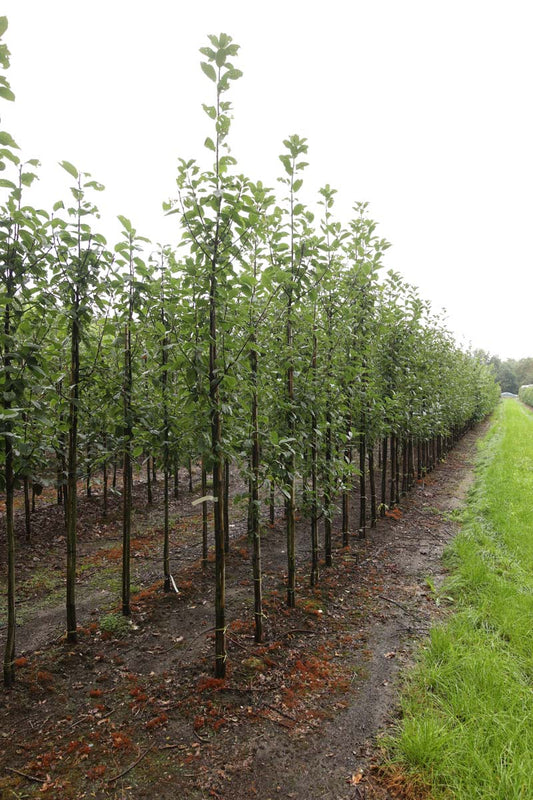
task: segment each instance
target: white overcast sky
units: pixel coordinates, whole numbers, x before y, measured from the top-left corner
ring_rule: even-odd
[[[283,138],[295,133],[308,138],[310,167],[305,171],[304,200],[313,205],[320,187],[328,182],[338,190],[336,209],[339,220],[348,221],[354,201],[367,200],[379,233],[394,245],[386,254],[386,267],[399,271],[438,311],[445,307],[449,326],[463,346],[481,347],[504,358],[533,356],[533,269],[530,232],[533,218],[533,3],[529,0],[272,0],[262,3],[252,0],[4,0],[0,12],[8,16],[9,28],[4,38],[11,51],[10,81],[17,103],[1,103],[2,126],[16,138],[26,158],[38,157],[43,163],[39,188],[31,201],[49,205],[64,194],[69,178],[56,164],[65,158],[107,186],[99,197],[103,232],[114,240],[116,214],[128,216],[141,234],[164,243],[177,241],[176,217],[163,218],[160,203],[174,194],[177,157],[196,158],[207,168],[211,162],[202,142],[212,131],[200,103],[212,103],[212,85],[201,72],[199,48],[207,44],[207,34],[226,32],[242,47],[235,63],[245,74],[230,93],[235,115],[230,142],[241,172],[275,187]]]

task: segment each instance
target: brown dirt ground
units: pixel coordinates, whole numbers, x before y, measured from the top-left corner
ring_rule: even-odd
[[[298,589],[296,610],[285,608],[285,545],[282,513],[262,536],[266,636],[263,645],[254,644],[251,565],[242,506],[233,507],[231,525],[232,544],[227,566],[228,673],[225,682],[213,680],[213,564],[201,568],[201,518],[185,488],[172,508],[172,571],[181,592],[165,596],[161,586],[161,514],[156,508],[161,486],[156,484],[153,508],[146,505],[144,485],[137,485],[133,553],[134,611],[129,629],[113,636],[101,619],[117,608],[120,588],[120,506],[117,498],[104,521],[98,496],[80,500],[78,609],[80,625],[79,643],[71,646],[64,641],[63,576],[65,542],[60,508],[43,502],[33,515],[33,543],[25,543],[22,518],[18,520],[18,577],[17,684],[8,692],[0,690],[0,800],[19,798],[176,798],[237,800],[287,798],[298,800],[386,800],[404,796],[400,780],[378,778],[379,736],[397,717],[399,677],[433,621],[443,615],[426,578],[438,587],[444,576],[440,554],[458,529],[451,512],[461,505],[472,477],[472,459],[481,426],[466,435],[457,448],[401,504],[401,517],[382,519],[363,541],[353,535],[350,548],[341,549],[337,530],[334,567],[322,570],[319,588],[309,588],[309,530],[305,519],[298,524]],[[6,563],[1,541],[0,558]]]

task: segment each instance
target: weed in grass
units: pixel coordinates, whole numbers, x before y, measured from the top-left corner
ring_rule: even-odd
[[[111,613],[101,616],[100,623],[100,628],[102,632],[107,633],[117,638],[125,636],[129,633],[131,628],[130,621],[125,617],[119,614]]]

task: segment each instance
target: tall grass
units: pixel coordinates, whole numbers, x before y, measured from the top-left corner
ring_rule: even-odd
[[[445,556],[452,573],[445,590],[454,599],[455,609],[447,623],[434,629],[407,686],[403,704],[403,717],[397,737],[389,743],[390,758],[406,772],[420,776],[431,788],[432,797],[459,800],[531,800],[533,796],[533,414],[515,400],[505,400],[497,410],[492,427],[480,446],[476,481],[464,512],[462,529]]]

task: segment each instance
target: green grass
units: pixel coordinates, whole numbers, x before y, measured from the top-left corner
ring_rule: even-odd
[[[386,742],[390,759],[408,773],[420,776],[430,786],[434,800],[531,800],[533,796],[533,414],[515,400],[505,400],[497,410],[492,427],[480,446],[476,481],[464,513],[462,530],[445,555],[451,574],[444,591],[454,599],[455,611],[446,624],[433,629],[408,682],[403,701],[403,716],[396,738]]]

